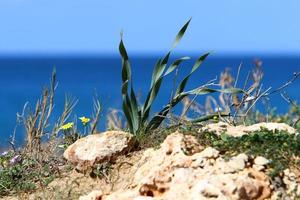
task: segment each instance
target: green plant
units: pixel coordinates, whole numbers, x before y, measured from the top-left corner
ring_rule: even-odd
[[[195,135],[200,143],[205,146],[210,146],[215,148],[221,152],[225,157],[231,157],[241,153],[245,153],[252,156],[261,156],[265,157],[271,161],[268,167],[268,172],[271,177],[277,176],[282,171],[287,168],[295,168],[300,169],[300,135],[295,135],[282,131],[271,131],[262,129],[262,130],[254,132],[250,134],[239,137],[235,137],[228,135],[224,132],[222,135],[218,136],[213,133],[208,132]]]
[[[202,95],[216,92],[231,93],[239,93],[244,91],[235,88],[221,89],[208,88],[207,85],[203,85],[197,88],[188,91],[184,91],[188,81],[191,76],[200,66],[210,53],[205,53],[198,58],[194,64],[190,72],[179,84],[173,96],[166,106],[156,115],[149,120],[150,113],[152,105],[159,92],[163,79],[179,67],[180,64],[186,60],[191,59],[188,57],[181,57],[168,66],[170,54],[180,41],[184,34],[190,22],[190,19],[179,31],[171,48],[166,55],[158,60],[154,68],[151,81],[150,90],[148,91],[146,99],[143,105],[139,105],[133,88],[130,62],[121,34],[121,40],[119,45],[119,49],[122,59],[122,89],[123,109],[130,131],[135,135],[158,128],[167,116],[171,109],[184,99],[186,97],[190,95]]]
[[[58,131],[61,131],[63,134],[63,144],[59,146],[66,150],[67,147],[75,142],[82,137],[86,136],[87,135],[93,134],[97,132],[97,128],[100,118],[101,111],[102,109],[99,98],[95,94],[93,101],[93,114],[92,118],[87,117],[83,116],[78,118],[80,120],[83,131],[78,129],[77,126],[77,120],[76,116],[72,123],[71,122],[64,124],[60,125],[60,126],[56,124],[56,127],[58,127]],[[65,110],[67,106],[68,108],[68,103],[65,104]],[[67,101],[65,102],[69,102],[71,101]]]
[[[70,98],[66,96],[65,102],[64,109],[62,113],[53,126],[51,126],[50,121],[53,111],[54,107],[55,93],[57,87],[56,74],[56,70],[54,69],[51,76],[50,87],[46,87],[42,90],[42,94],[40,99],[36,103],[35,109],[31,109],[29,106],[29,103],[26,103],[21,114],[17,113],[17,124],[16,128],[20,124],[24,126],[26,135],[26,142],[25,146],[24,151],[37,159],[39,157],[42,150],[42,141],[46,139],[47,140],[52,140],[56,139],[61,128],[71,115],[72,112],[77,103],[77,100]],[[10,142],[14,149],[14,141],[15,135]]]
[[[95,94],[93,101],[93,114],[92,118],[84,117],[86,116],[79,117],[84,130],[82,131],[77,130],[76,123],[77,118],[69,122],[73,109],[78,104],[78,100],[69,95],[66,95],[63,111],[55,122],[56,123],[50,124],[53,112],[56,88],[58,84],[56,78],[56,70],[54,69],[51,77],[50,86],[43,88],[41,98],[36,103],[35,109],[31,109],[28,102],[26,103],[21,114],[17,113],[17,125],[23,125],[25,129],[26,141],[24,151],[36,158],[40,157],[40,153],[42,151],[42,141],[48,141],[48,145],[50,141],[54,141],[61,135],[58,133],[62,133],[63,140],[62,142],[65,147],[75,142],[81,136],[97,132],[97,127],[99,122],[101,111],[101,106],[99,98]],[[14,141],[15,135],[13,135],[10,144],[14,148]],[[56,146],[54,144],[53,149],[49,149],[49,153],[55,150]],[[70,127],[66,128],[67,125],[71,125]]]
[[[24,126],[26,137],[26,142],[23,148],[17,151],[14,144],[15,132],[11,139],[10,143],[13,149],[5,152],[0,155],[0,196],[16,193],[30,192],[37,189],[41,189],[48,185],[53,179],[59,176],[63,172],[69,170],[59,167],[66,164],[61,155],[61,147],[65,148],[74,142],[79,138],[86,134],[92,134],[96,132],[101,112],[101,105],[98,97],[95,95],[93,102],[94,109],[93,110],[92,118],[82,116],[78,118],[81,122],[81,127],[84,131],[77,130],[76,122],[77,118],[69,122],[74,107],[77,103],[76,99],[66,96],[64,107],[62,113],[55,123],[51,124],[51,120],[54,106],[54,98],[57,85],[56,78],[56,71],[53,70],[50,87],[43,90],[41,98],[37,101],[35,109],[31,110],[26,103],[22,113],[17,115],[17,121],[18,123],[16,127],[20,124]]]
[[[47,186],[53,179],[57,174],[55,165],[57,165],[57,162],[53,160],[48,160],[43,163],[40,162],[27,155],[23,155],[23,154],[11,151],[1,153],[0,160],[0,195],[5,195],[13,193],[25,192],[29,192],[41,187]]]
[[[95,165],[93,168],[94,169],[90,172],[90,176],[94,178],[105,178],[108,182],[109,178],[109,174],[111,173],[112,167],[112,163],[108,162],[103,162],[105,163]]]

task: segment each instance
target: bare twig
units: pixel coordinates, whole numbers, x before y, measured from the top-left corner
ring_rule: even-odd
[[[279,92],[284,89],[290,85],[298,78],[299,78],[300,74],[300,72],[295,72],[293,75],[293,77],[283,85],[267,94],[265,94],[266,96],[269,95],[273,94],[277,92]]]
[[[226,117],[230,116],[230,113],[226,113],[216,112],[218,113],[208,115],[201,117],[198,118],[190,121],[192,123],[197,123],[207,121],[211,119],[214,119],[216,117]]]
[[[281,93],[282,98],[286,101],[293,106],[298,108],[299,106],[290,98],[286,92],[282,92],[284,93]],[[300,121],[300,116],[298,116],[296,120],[295,119],[292,125],[292,127],[295,127]]]
[[[121,110],[115,109],[109,109],[109,111],[107,115],[107,129],[112,130],[121,130],[125,128],[125,126],[122,119],[122,116],[119,115],[123,112]]]
[[[256,103],[258,100],[264,96],[265,96],[265,95],[271,88],[270,86],[268,89],[263,92],[263,93],[256,97],[254,101],[251,105],[247,110],[245,114],[247,117],[247,115],[252,108]]]
[[[283,92],[280,93],[280,94],[283,99],[288,103],[294,106],[298,106],[297,105],[288,95],[285,91]]]

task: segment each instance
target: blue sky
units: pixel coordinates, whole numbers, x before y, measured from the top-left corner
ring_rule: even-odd
[[[119,32],[123,29],[125,42],[129,51],[135,53],[145,53],[166,51],[170,46],[174,37],[181,26],[191,17],[193,18],[188,31],[178,48],[178,51],[213,51],[218,54],[245,53],[265,54],[272,53],[300,53],[300,1],[282,0],[213,0],[206,1],[194,0],[109,0],[25,0],[0,0],[0,54],[70,54],[74,53],[85,54],[118,53]]]

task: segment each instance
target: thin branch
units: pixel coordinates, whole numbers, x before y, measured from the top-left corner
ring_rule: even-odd
[[[292,106],[297,106],[297,105],[288,95],[285,91],[281,93],[280,92],[281,97],[288,103],[294,105]]]
[[[249,108],[248,109],[245,114],[246,117],[249,112],[259,99],[265,96],[266,93],[267,95],[267,93],[271,88],[270,86],[268,89],[263,92],[263,93],[256,97],[256,98]]]
[[[287,81],[285,84],[278,88],[267,94],[265,94],[265,96],[273,94],[280,91],[284,89],[294,82],[296,79],[300,77],[300,72],[296,72],[292,75],[294,76],[290,79],[292,80]]]

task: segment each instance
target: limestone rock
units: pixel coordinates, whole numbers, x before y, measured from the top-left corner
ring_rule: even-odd
[[[225,132],[227,134],[235,137],[239,137],[248,134],[252,132],[259,131],[263,128],[272,131],[277,131],[275,130],[281,131],[285,131],[291,134],[295,134],[298,132],[294,128],[284,123],[264,123],[266,122],[256,124],[249,126],[242,126],[244,125],[237,126],[233,126],[223,122],[219,122],[217,123],[209,124],[203,127],[198,131],[200,132],[207,131],[217,133],[215,134],[220,135]]]
[[[284,123],[275,123],[270,122],[266,123],[267,122],[261,122],[263,123],[259,123],[249,126],[248,125],[247,131],[249,132],[258,131],[262,128],[264,128],[271,131],[275,132],[276,130],[281,131],[285,131],[291,134],[294,134],[298,131],[292,127]]]
[[[236,172],[240,170],[242,170],[246,167],[246,163],[248,160],[248,156],[245,154],[239,154],[239,155],[232,158],[231,159],[230,161],[226,163],[227,166],[225,167],[226,171],[224,172],[230,172],[228,173]]]
[[[200,157],[207,158],[217,158],[219,155],[219,151],[218,151],[215,149],[211,147],[208,147],[202,151],[199,155]]]
[[[250,168],[245,165],[248,159],[248,155],[241,154],[234,157],[228,162],[221,158],[218,151],[212,148],[207,148],[200,152],[194,151],[188,154],[185,151],[191,143],[184,142],[186,136],[177,132],[172,134],[167,137],[159,149],[147,149],[142,157],[132,168],[134,174],[130,185],[124,189],[117,190],[110,194],[101,196],[101,200],[171,200],[177,199],[180,200],[213,199],[230,199],[234,200],[243,199],[254,199],[261,200],[271,197],[270,183],[268,177],[263,173]],[[223,166],[231,167],[229,162],[237,162],[232,173],[224,173]],[[192,146],[198,146],[194,142]],[[191,137],[189,141],[194,141]]]
[[[254,163],[257,165],[264,166],[270,163],[271,162],[267,159],[261,156],[259,156],[255,158]]]
[[[123,153],[127,151],[132,147],[133,143],[133,136],[129,133],[124,132],[120,131],[108,131],[102,133],[90,135],[85,137],[78,140],[73,144],[68,147],[64,153],[64,157],[70,162],[76,165],[79,171],[83,171],[87,170],[91,168],[96,164],[100,163],[104,161],[115,159],[118,155]]]

